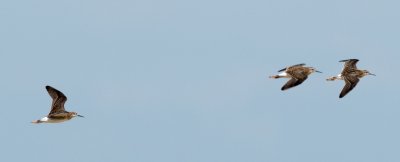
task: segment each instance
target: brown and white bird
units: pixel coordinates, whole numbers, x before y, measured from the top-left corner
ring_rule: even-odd
[[[283,78],[290,78],[290,80],[280,89],[283,91],[288,89],[299,85],[305,81],[308,77],[308,75],[312,74],[314,72],[323,73],[319,71],[312,67],[305,67],[305,64],[303,63],[301,64],[299,64],[287,67],[278,71],[278,72],[282,72],[280,74],[271,76],[269,77],[274,79]]]
[[[38,124],[41,123],[58,123],[70,120],[71,119],[74,117],[84,117],[80,115],[79,115],[75,112],[69,112],[65,110],[64,105],[67,100],[67,97],[61,92],[54,88],[50,86],[46,86],[46,88],[48,92],[52,99],[51,111],[50,112],[46,117],[40,118],[42,119],[32,121],[32,123]]]
[[[349,59],[345,60],[338,61],[340,62],[345,62],[342,72],[339,75],[328,78],[327,81],[343,80],[345,81],[345,85],[341,92],[339,96],[339,98],[342,98],[352,90],[354,89],[354,88],[358,83],[361,78],[367,75],[371,75],[375,76],[375,74],[373,74],[366,70],[360,70],[359,68],[358,70],[356,65],[359,60],[357,59]]]

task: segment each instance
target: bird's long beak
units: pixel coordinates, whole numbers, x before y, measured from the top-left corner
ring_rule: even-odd
[[[322,73],[322,72],[317,70],[314,72]]]
[[[369,73],[367,74],[371,75],[376,76],[375,74]]]
[[[76,116],[84,118],[84,116],[80,115],[78,115]]]

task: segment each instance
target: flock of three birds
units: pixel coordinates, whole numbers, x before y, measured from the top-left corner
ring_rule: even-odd
[[[70,120],[74,117],[84,117],[74,112],[69,112],[65,110],[64,105],[68,98],[61,92],[50,86],[45,86],[48,92],[52,99],[52,104],[50,113],[46,117],[40,118],[42,119],[32,121],[32,123],[58,123]],[[342,71],[338,76],[334,76],[327,79],[328,81],[341,80],[345,80],[345,85],[340,94],[339,98],[343,97],[348,93],[356,86],[359,81],[359,79],[367,75],[375,75],[366,70],[360,70],[356,68],[356,63],[360,60],[356,59],[341,60],[340,62],[346,62]],[[269,77],[274,79],[281,78],[291,78],[280,90],[286,90],[293,87],[297,86],[304,82],[311,73],[316,72],[322,73],[321,72],[312,67],[305,67],[304,64],[299,64],[290,66],[278,71],[283,73]]]

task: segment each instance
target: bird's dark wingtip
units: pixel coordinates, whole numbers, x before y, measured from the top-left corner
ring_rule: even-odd
[[[53,88],[51,86],[47,85],[46,84],[45,88],[48,89]]]
[[[286,70],[288,68],[284,68],[278,71],[276,72],[281,72]]]
[[[341,60],[338,62],[342,62],[353,61],[360,61],[357,59],[344,59],[346,60]]]

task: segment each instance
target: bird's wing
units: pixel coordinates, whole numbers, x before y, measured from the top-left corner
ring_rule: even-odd
[[[344,66],[343,71],[348,70],[352,70],[357,69],[357,66],[356,65],[359,60],[357,59],[349,59],[347,60],[342,60],[339,62],[345,62]]]
[[[345,85],[340,94],[339,98],[342,98],[347,94],[358,84],[359,80],[357,77],[353,76],[346,76],[345,78],[344,76]]]
[[[285,71],[286,69],[299,66],[303,66],[307,64],[304,63],[300,63],[302,64],[291,65],[293,66],[286,67],[278,71],[279,72]]]
[[[299,66],[292,67],[286,71],[292,78],[281,88],[282,91],[296,86],[299,85],[305,81],[308,77],[308,76],[304,71],[301,66],[304,66],[300,64],[299,65]]]
[[[67,100],[67,97],[61,92],[54,88],[50,86],[46,86],[46,90],[47,90],[52,99],[52,103],[51,110],[49,114],[49,115],[62,112],[66,112],[65,111],[64,105]]]
[[[67,118],[69,113],[65,111],[63,112],[59,112],[51,114],[50,113],[47,117],[49,118],[56,119],[63,119]]]
[[[298,78],[294,77],[289,80],[281,89],[283,91],[296,86],[301,84],[302,83],[307,79],[307,75],[304,76],[306,77]]]

